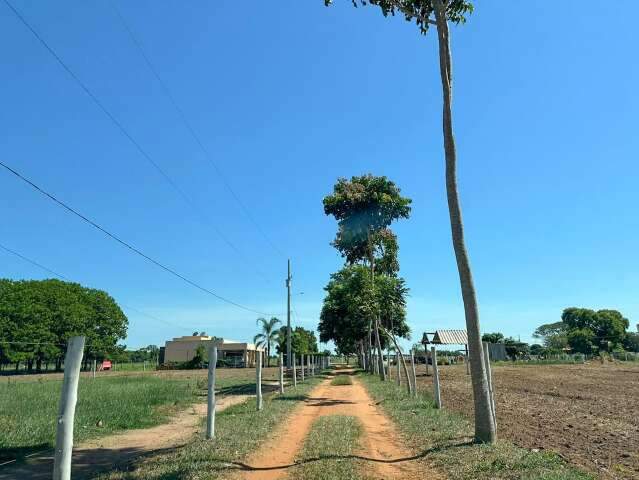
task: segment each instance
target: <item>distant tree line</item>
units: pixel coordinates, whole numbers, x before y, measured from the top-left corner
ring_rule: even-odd
[[[618,311],[606,309],[596,311],[591,309],[570,307],[564,310],[561,317],[561,321],[542,325],[537,328],[533,336],[542,340],[544,347],[553,351],[559,351],[569,349],[574,353],[595,354],[602,352],[625,351],[639,351],[639,334],[627,331],[631,322]]]
[[[529,355],[541,355],[567,353],[595,354],[627,351],[632,352],[639,352],[639,324],[636,332],[628,331],[630,323],[619,311],[606,309],[596,311],[591,309],[570,307],[564,310],[560,321],[544,324],[538,327],[533,334],[533,337],[540,340],[541,344],[528,344],[503,335],[499,332],[483,334],[482,340],[488,342],[505,344],[506,354],[513,358],[518,358]]]
[[[50,364],[57,370],[61,370],[68,339],[76,335],[86,335],[85,368],[92,359],[100,360],[124,355],[125,347],[118,345],[118,341],[126,337],[129,320],[112,297],[103,291],[85,287],[80,284],[53,279],[16,281],[0,278],[0,369],[12,364],[17,371],[22,364],[28,371],[48,369]]]

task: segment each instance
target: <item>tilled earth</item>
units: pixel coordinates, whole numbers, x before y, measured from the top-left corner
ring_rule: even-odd
[[[583,365],[494,366],[493,371],[499,436],[525,448],[555,451],[570,462],[607,479],[639,479],[639,366],[625,363],[611,364],[588,363]],[[442,390],[442,401],[445,408],[460,412],[472,418],[473,412],[470,378],[462,365],[440,367]],[[432,390],[432,377],[425,377],[424,365],[418,371],[418,385]]]

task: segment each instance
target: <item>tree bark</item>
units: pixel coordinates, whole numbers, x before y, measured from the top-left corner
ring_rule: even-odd
[[[441,0],[433,0],[433,4],[437,27],[441,79],[443,94],[443,130],[446,170],[446,186],[453,245],[458,269],[464,306],[470,354],[475,416],[475,442],[492,443],[496,441],[496,432],[493,424],[488,382],[484,364],[480,330],[478,307],[468,254],[465,245],[463,224],[457,184],[456,161],[457,163],[456,150],[452,122],[452,65],[448,25],[446,17],[446,8]]]

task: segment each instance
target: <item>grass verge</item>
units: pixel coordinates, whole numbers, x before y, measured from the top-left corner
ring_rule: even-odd
[[[409,397],[403,389],[398,389],[394,383],[380,381],[377,377],[362,373],[360,377],[370,394],[394,421],[412,447],[421,452],[423,460],[434,466],[451,478],[463,480],[479,479],[564,480],[589,480],[595,478],[570,466],[557,455],[549,452],[533,452],[515,446],[507,442],[499,441],[493,446],[472,444],[472,425],[464,418],[448,411],[435,409],[431,399],[422,393],[416,398]]]
[[[352,379],[350,376],[346,375],[337,375],[331,380],[330,384],[335,386],[352,385],[353,383]]]
[[[349,458],[359,446],[359,441],[362,431],[362,427],[358,419],[354,417],[341,415],[319,417],[314,422],[301,452],[296,460],[300,465],[288,475],[297,480],[331,480],[335,479],[348,480],[361,480],[362,462],[354,458]]]
[[[210,441],[203,437],[204,430],[189,443],[181,447],[163,452],[153,453],[139,459],[126,470],[113,471],[96,477],[100,480],[145,480],[192,479],[205,478],[209,480],[220,478],[229,473],[242,468],[241,461],[258,448],[262,442],[267,441],[273,430],[280,424],[299,402],[307,398],[307,393],[324,378],[317,376],[293,388],[287,388],[283,395],[271,394],[264,397],[264,407],[262,411],[256,411],[255,399],[251,398],[246,402],[230,407],[216,415],[216,438]]]

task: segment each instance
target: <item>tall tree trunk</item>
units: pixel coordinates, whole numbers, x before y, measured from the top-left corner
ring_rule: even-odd
[[[381,344],[379,332],[380,326],[378,317],[376,318],[375,327],[375,337],[377,353],[378,353],[377,357],[377,361],[379,372],[380,380],[385,381],[386,379],[386,373],[384,365],[382,347],[381,349]]]
[[[459,275],[464,306],[470,354],[475,417],[475,438],[476,442],[491,443],[496,442],[496,433],[492,419],[488,382],[484,364],[477,301],[469,260],[465,244],[463,224],[456,177],[456,150],[452,122],[452,63],[450,49],[449,31],[444,3],[440,0],[433,0],[433,4],[437,27],[441,78],[443,94],[443,132],[446,167],[446,185],[453,244]]]
[[[386,374],[383,362],[383,356],[380,339],[379,331],[380,327],[379,316],[379,307],[375,299],[375,257],[371,250],[369,254],[369,258],[371,274],[371,287],[373,295],[373,300],[376,305],[375,321],[374,325],[375,343],[375,347],[377,351],[377,357],[376,361],[380,378],[382,381],[386,381]],[[369,235],[369,245],[370,243],[370,233]]]

